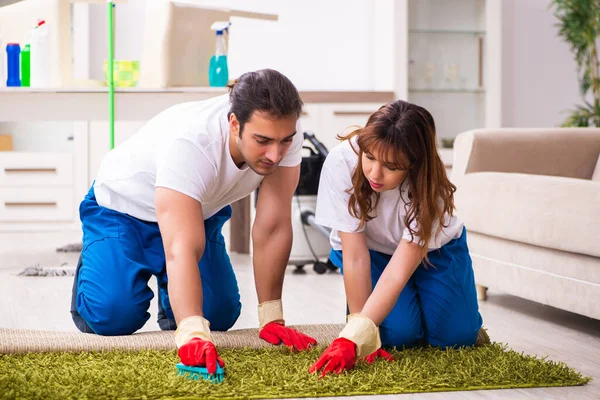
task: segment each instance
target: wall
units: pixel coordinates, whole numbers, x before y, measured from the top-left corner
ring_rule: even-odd
[[[503,0],[503,38],[502,61],[503,68],[502,87],[502,106],[503,110],[502,125],[506,127],[547,127],[559,125],[566,116],[565,111],[573,108],[575,104],[580,103],[576,70],[576,64],[567,44],[557,36],[558,27],[553,26],[557,21],[548,8],[550,2],[546,0]]]
[[[245,71],[267,67],[278,69],[292,79],[301,90],[393,90],[392,56],[390,50],[393,38],[380,25],[391,26],[393,0],[379,0],[376,7],[368,0],[304,0],[300,1],[254,0],[250,4],[233,0],[223,0],[218,2],[202,1],[198,2],[259,12],[275,13],[279,15],[278,23],[235,18],[231,29],[229,63],[231,76],[237,76]],[[129,0],[127,4],[117,5],[115,23],[115,58],[137,59],[141,57],[142,36],[145,28],[143,20],[145,0]],[[102,66],[107,54],[106,5],[90,5],[90,75],[92,79],[103,79]],[[213,42],[206,44],[214,47]],[[380,24],[374,27],[376,20]]]
[[[115,7],[115,59],[141,59],[143,34],[145,27],[144,20],[145,0],[128,0],[127,4],[120,4]],[[91,79],[100,80],[104,80],[103,64],[108,57],[107,4],[90,4],[89,7],[90,62],[89,66]]]

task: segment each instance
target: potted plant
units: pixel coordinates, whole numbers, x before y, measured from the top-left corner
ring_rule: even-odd
[[[583,104],[577,106],[560,126],[567,127],[600,127],[600,67],[597,43],[600,36],[600,0],[552,0],[551,5],[554,15],[559,21],[557,25],[559,29],[558,33],[569,45],[571,50],[574,54],[578,69],[578,77]]]

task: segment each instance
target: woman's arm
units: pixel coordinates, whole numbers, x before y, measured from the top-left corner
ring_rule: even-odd
[[[416,244],[402,239],[388,264],[382,274],[377,284],[360,313],[373,321],[376,325],[380,325],[391,311],[404,287],[413,273],[422,261],[422,249]]]
[[[370,264],[370,256],[366,241],[366,236],[364,232],[352,233],[340,232],[340,238],[342,243],[342,247],[344,278],[344,285],[350,314],[359,313],[363,308],[372,291]]]

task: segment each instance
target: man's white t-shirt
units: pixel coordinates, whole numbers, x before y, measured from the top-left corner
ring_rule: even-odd
[[[134,135],[108,153],[102,161],[94,186],[96,199],[99,205],[147,221],[156,222],[155,199],[155,187],[163,187],[176,190],[202,203],[204,219],[208,219],[224,207],[252,193],[261,183],[263,176],[256,173],[245,164],[239,169],[235,164],[229,150],[230,129],[227,115],[230,108],[229,98],[227,94],[203,101],[183,103],[170,107],[153,118]],[[297,131],[292,144],[279,166],[292,167],[301,164],[303,135],[298,122]]]
[[[348,210],[348,206],[350,195],[347,190],[352,188],[351,176],[358,163],[358,157],[351,145],[358,149],[356,142],[357,137],[353,137],[350,141],[346,140],[331,150],[322,168],[318,192],[315,220],[317,224],[331,228],[330,240],[333,250],[342,250],[339,232],[358,232],[360,220],[352,216]],[[402,239],[419,243],[419,237],[412,237],[404,222],[408,209],[408,180],[404,180],[399,189],[386,191],[380,194],[380,199],[375,213],[376,217],[366,223],[360,230],[366,232],[367,248],[389,255],[393,254]],[[437,249],[450,241],[461,236],[463,227],[463,223],[455,216],[446,216],[445,223],[448,227],[442,229],[441,233],[430,240],[428,251]]]

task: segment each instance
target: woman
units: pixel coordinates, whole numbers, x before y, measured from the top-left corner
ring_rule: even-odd
[[[453,196],[456,188],[449,180],[437,151],[435,125],[431,114],[422,107],[399,100],[383,106],[369,118],[366,126],[342,137],[344,141],[330,152],[323,166],[317,201],[316,222],[332,229],[330,239],[332,245],[331,260],[343,273],[349,313],[346,326],[310,369],[311,373],[323,369],[322,375],[331,372],[339,373],[354,367],[357,359],[366,357],[369,363],[378,357],[394,360],[382,347],[401,347],[427,343],[439,347],[469,346],[475,343],[483,321],[479,313],[472,266],[467,244],[466,231],[462,223],[454,214]]]

